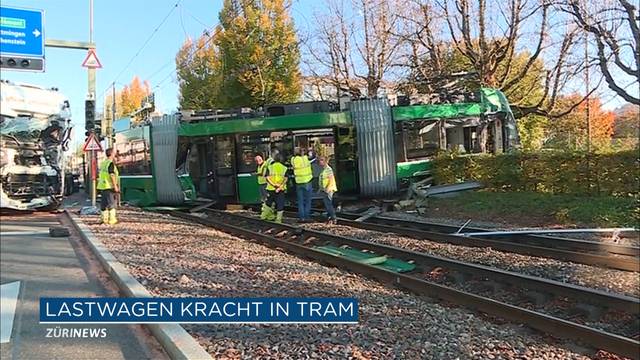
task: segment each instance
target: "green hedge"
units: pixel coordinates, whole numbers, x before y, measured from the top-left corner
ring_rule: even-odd
[[[640,187],[640,161],[637,150],[603,154],[596,154],[560,152],[514,153],[495,155],[470,155],[460,156],[454,153],[449,153],[438,156],[434,163],[434,179],[436,183],[443,184],[474,180],[482,182],[487,189],[497,191],[529,191],[545,193],[585,194],[602,195],[627,196],[638,194]]]

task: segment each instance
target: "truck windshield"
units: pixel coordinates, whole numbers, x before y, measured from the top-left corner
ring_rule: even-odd
[[[38,118],[22,116],[16,118],[3,116],[0,119],[0,135],[21,142],[33,142],[39,140],[45,140],[45,145],[49,145],[49,140],[59,140],[62,132],[61,122],[57,116],[52,116],[48,118]]]

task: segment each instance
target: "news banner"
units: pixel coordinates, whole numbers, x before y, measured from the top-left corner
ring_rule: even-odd
[[[40,324],[111,324],[178,323],[182,324],[197,323],[219,324],[224,323],[291,323],[314,324],[350,324],[358,322],[358,301],[354,298],[40,298]]]

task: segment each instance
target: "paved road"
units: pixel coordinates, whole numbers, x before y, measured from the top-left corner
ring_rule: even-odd
[[[158,353],[150,352],[148,344],[137,341],[141,338],[139,331],[125,325],[85,326],[86,325],[61,326],[65,328],[106,328],[106,338],[77,338],[47,337],[48,328],[55,328],[55,325],[39,324],[39,297],[84,297],[107,296],[107,292],[95,278],[88,275],[90,266],[84,257],[78,255],[68,238],[53,238],[48,235],[48,226],[59,225],[57,214],[33,214],[25,216],[1,216],[0,221],[0,284],[7,285],[3,287],[2,311],[11,310],[10,292],[12,287],[17,290],[15,282],[20,281],[18,299],[11,334],[7,342],[0,344],[0,356],[2,360],[7,359],[137,359],[155,357]],[[6,321],[11,319],[7,314],[3,314],[1,321],[5,327],[2,332],[6,333]]]

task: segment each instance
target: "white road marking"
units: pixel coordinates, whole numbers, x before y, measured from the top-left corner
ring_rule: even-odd
[[[20,285],[19,280],[14,282],[0,285],[0,343],[6,343],[10,341],[13,325],[18,296],[19,295]]]

